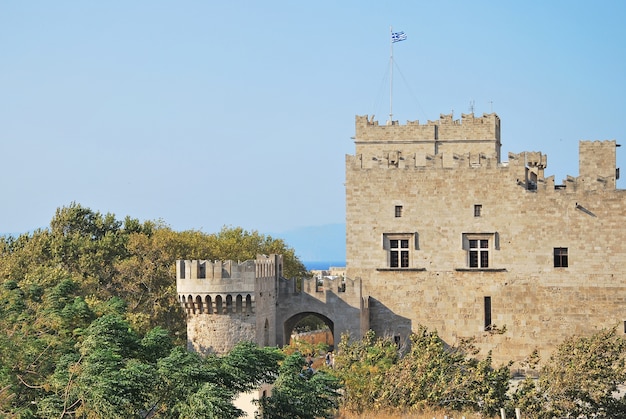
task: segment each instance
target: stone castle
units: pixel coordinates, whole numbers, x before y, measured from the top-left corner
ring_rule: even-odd
[[[282,259],[274,254],[239,264],[231,262],[177,261],[177,284],[180,301],[187,310],[189,345],[197,350],[226,351],[237,339],[249,339],[265,345],[286,345],[292,327],[304,316],[315,313],[332,329],[336,343],[345,331],[358,338],[369,329],[403,343],[419,324],[435,330],[450,345],[471,337],[484,355],[491,350],[494,362],[521,361],[535,349],[544,357],[563,339],[574,334],[588,334],[605,327],[619,326],[626,333],[626,247],[623,223],[626,215],[626,191],[617,189],[616,141],[579,141],[579,175],[555,184],[554,176],[544,177],[548,157],[540,152],[509,153],[508,162],[501,162],[500,118],[494,113],[477,117],[467,113],[458,120],[443,114],[438,121],[379,124],[367,116],[356,116],[355,154],[346,156],[346,281],[306,281],[298,292],[293,281],[280,277]]]

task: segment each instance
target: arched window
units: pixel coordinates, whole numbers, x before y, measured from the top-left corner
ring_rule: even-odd
[[[248,314],[252,314],[253,312],[252,307],[252,303],[250,294],[249,293],[246,297],[246,307],[245,312]]]
[[[209,314],[213,314],[213,308],[211,296],[207,295],[206,298],[206,313]]]
[[[195,308],[193,302],[193,298],[190,294],[187,299],[187,311],[190,313],[195,313]]]
[[[232,305],[233,305],[232,299],[232,295],[228,294],[226,298],[226,308],[225,313],[233,313],[233,309]]]
[[[242,314],[242,297],[239,293],[236,298],[236,313]]]
[[[216,314],[222,314],[222,299],[221,295],[219,295],[215,297],[215,310]]]
[[[198,313],[201,314],[204,312],[203,307],[202,297],[198,295],[196,298],[196,303],[195,308],[196,308]]]

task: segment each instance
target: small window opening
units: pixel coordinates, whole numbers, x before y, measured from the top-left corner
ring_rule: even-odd
[[[487,330],[491,330],[492,324],[491,300],[491,296],[485,296],[484,299],[484,330],[489,331]]]
[[[554,267],[568,267],[568,248],[554,248]]]
[[[397,205],[396,207],[395,205],[395,217],[397,218],[402,217],[402,213],[403,207],[401,205]]]
[[[474,205],[474,216],[476,217],[480,217],[482,212],[482,205],[478,204]]]

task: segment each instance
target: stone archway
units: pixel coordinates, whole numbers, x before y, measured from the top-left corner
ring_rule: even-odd
[[[291,338],[292,332],[297,324],[303,319],[308,316],[312,315],[316,317],[322,321],[329,329],[332,336],[333,346],[334,346],[336,342],[334,328],[334,321],[322,314],[314,312],[302,312],[292,316],[284,321],[283,326],[284,345],[289,345]]]

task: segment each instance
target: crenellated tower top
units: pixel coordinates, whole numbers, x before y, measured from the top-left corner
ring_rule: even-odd
[[[454,155],[477,154],[500,161],[500,118],[494,113],[476,117],[471,113],[461,115],[461,120],[454,120],[453,114],[441,114],[439,120],[427,121],[424,125],[417,121],[407,121],[406,125],[400,125],[396,120],[386,125],[380,125],[372,117],[364,116],[356,116],[356,131],[355,142],[357,155],[375,156],[391,152],[414,156],[437,155],[443,153]]]

